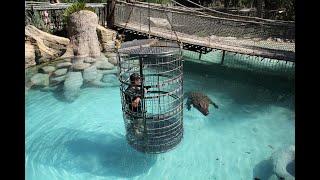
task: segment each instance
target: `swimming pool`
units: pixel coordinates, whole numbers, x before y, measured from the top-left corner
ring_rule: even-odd
[[[166,153],[155,155],[149,155],[138,152],[128,145],[125,138],[125,130],[122,117],[119,87],[93,88],[87,88],[81,89],[81,95],[72,103],[61,101],[60,95],[56,93],[34,89],[29,90],[25,99],[26,117],[25,142],[26,146],[25,158],[26,179],[32,180],[55,179],[151,179],[206,179],[229,180],[245,180],[257,177],[264,179],[270,175],[271,168],[264,164],[273,152],[280,148],[288,145],[295,144],[294,81],[275,76],[258,74],[218,66],[214,65],[210,66],[189,61],[185,61],[184,74],[184,91],[195,90],[200,90],[208,95],[215,103],[219,105],[219,109],[210,106],[208,116],[204,116],[193,107],[189,112],[184,106],[184,137],[181,143],[174,149]]]

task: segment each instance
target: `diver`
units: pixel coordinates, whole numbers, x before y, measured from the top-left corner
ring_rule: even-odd
[[[139,139],[143,137],[144,127],[144,122],[142,108],[142,97],[143,93],[147,93],[147,88],[144,88],[144,92],[142,92],[141,87],[141,78],[139,74],[135,73],[134,73],[130,75],[130,84],[124,93],[125,93],[125,99],[127,106],[127,111],[126,109],[127,114],[129,117],[130,121],[128,129],[133,130],[135,136]]]

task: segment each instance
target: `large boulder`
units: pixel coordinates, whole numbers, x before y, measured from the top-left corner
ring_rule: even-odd
[[[108,58],[108,60],[111,64],[116,65],[118,64],[118,57],[116,53],[107,53],[106,55]]]
[[[66,68],[62,68],[60,69],[56,69],[58,70],[54,71],[53,75],[56,76],[61,76],[67,74],[68,69]]]
[[[68,73],[64,82],[64,96],[67,101],[73,101],[79,96],[80,92],[80,87],[82,86],[83,82],[82,73],[80,72],[68,72]]]
[[[84,61],[86,63],[93,63],[97,61],[97,59],[96,58],[86,57]]]
[[[30,80],[32,85],[43,86],[49,86],[49,76],[50,75],[41,73],[37,73],[33,75]]]
[[[106,28],[100,25],[98,25],[97,28],[97,32],[98,38],[101,44],[103,52],[104,51],[112,51],[114,49],[115,45],[115,41],[117,32],[113,30],[109,29]]]
[[[99,60],[101,61],[97,61],[94,63],[97,68],[100,69],[105,70],[109,70],[114,69],[114,65],[110,63],[107,61]]]
[[[92,87],[93,86],[101,88],[109,86],[107,85],[109,84],[101,81],[101,80],[103,76],[103,74],[99,73],[98,72],[96,79],[94,81],[90,81],[89,83]]]
[[[45,62],[56,58],[59,57],[66,52],[67,46],[69,44],[70,40],[67,38],[56,36],[45,32],[38,29],[34,26],[30,25],[26,25],[28,26],[25,26],[25,36],[27,40],[31,42],[31,43],[35,48],[36,59],[37,58],[41,58],[43,62]]]
[[[88,63],[76,62],[78,63],[74,63],[72,66],[72,69],[76,71],[81,71],[91,66],[91,65],[92,64]]]
[[[104,75],[102,79],[102,82],[104,82],[108,84],[108,86],[112,87],[117,86],[121,85],[120,84],[120,83],[117,76],[113,74],[106,74],[108,75]]]
[[[63,82],[64,80],[65,82],[66,76],[67,75],[64,75],[60,76],[54,77],[50,79],[51,86],[59,84]]]
[[[286,180],[293,180],[295,179],[294,175],[295,175],[295,151],[295,146],[291,145],[291,146],[280,149],[272,154],[270,159],[271,159],[273,167],[273,171],[276,176],[281,179],[282,178]]]
[[[61,62],[63,63],[59,63],[55,66],[59,69],[60,68],[67,68],[73,65],[72,64],[71,62]]]
[[[104,75],[111,74],[118,74],[118,69],[116,68],[109,70],[98,70],[98,72]]]
[[[96,66],[93,65],[89,67],[85,69],[84,69],[83,73],[83,77],[84,81],[88,82],[93,81],[96,79],[97,79],[98,75],[98,72]]]
[[[67,23],[67,27],[70,40],[71,46],[73,49],[74,56],[85,57],[91,56],[92,57],[96,57],[100,56],[101,52],[100,50],[98,38],[96,30],[97,30],[98,22],[98,17],[94,12],[87,10],[82,10],[71,14],[68,18]]]
[[[39,72],[43,73],[50,74],[54,71],[55,71],[56,68],[53,66],[44,66],[40,68],[39,71]]]
[[[25,41],[25,68],[26,68],[36,65],[35,56],[35,50],[34,46],[29,42],[31,41]]]

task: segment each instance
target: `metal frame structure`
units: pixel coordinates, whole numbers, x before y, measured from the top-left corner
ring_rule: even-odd
[[[175,147],[181,140],[183,136],[183,68],[181,48],[177,45],[172,43],[157,41],[151,45],[142,47],[148,40],[137,40],[133,42],[127,42],[123,44],[123,48],[119,50],[119,64],[120,74],[119,79],[121,83],[120,87],[122,103],[123,116],[126,129],[126,137],[129,144],[139,151],[147,153],[160,153],[165,152]],[[138,88],[141,90],[141,108],[139,113],[132,111],[129,107],[128,102],[125,97],[130,95],[127,90],[131,84],[129,77],[134,73],[138,73],[142,81]],[[136,133],[140,128],[143,137],[138,137]],[[147,92],[143,91],[147,88]]]

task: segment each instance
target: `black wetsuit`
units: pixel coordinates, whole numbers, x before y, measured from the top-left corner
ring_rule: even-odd
[[[134,107],[132,106],[132,102],[137,98],[139,97],[140,99],[142,96],[142,92],[140,87],[136,86],[134,86],[130,85],[125,91],[125,98],[127,105],[128,103],[129,112],[132,113],[136,113],[134,114],[141,113],[142,113],[142,108],[141,101],[139,102],[138,107]]]
[[[125,91],[125,99],[127,106],[128,109],[126,111],[127,118],[131,121],[128,125],[127,129],[129,132],[133,132],[134,130],[137,134],[137,130],[139,132],[143,132],[143,120],[142,105],[141,100],[139,103],[137,107],[133,107],[132,104],[132,103],[135,99],[139,97],[140,99],[142,96],[142,94],[141,87],[137,86],[130,85]],[[138,138],[139,139],[143,138],[142,134],[140,134]],[[136,135],[135,135],[136,137],[138,136]]]

